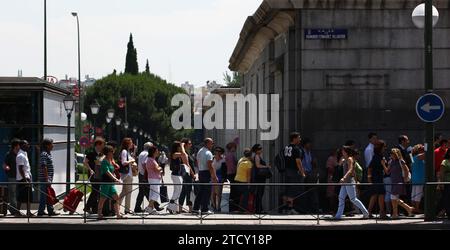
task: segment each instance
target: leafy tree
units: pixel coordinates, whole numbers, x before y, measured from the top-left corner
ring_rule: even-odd
[[[242,79],[242,75],[238,72],[233,72],[231,76],[228,72],[223,73],[224,79],[225,84],[229,87],[233,87],[238,88],[241,86]]]
[[[171,127],[171,116],[176,107],[170,107],[170,101],[173,96],[179,93],[184,93],[183,89],[169,83],[158,76],[151,73],[149,74],[142,73],[137,75],[125,74],[115,75],[111,74],[95,82],[95,84],[87,88],[84,106],[84,110],[90,111],[89,105],[96,99],[101,106],[100,113],[96,116],[96,125],[105,124],[106,111],[110,108],[114,108],[116,112],[115,117],[119,117],[124,121],[124,110],[118,108],[117,104],[119,97],[127,97],[128,122],[131,129],[134,125],[147,132],[160,143],[168,145],[176,139],[181,139],[181,137],[190,135],[192,131],[186,130],[177,131]],[[113,139],[116,138],[116,129],[113,129]],[[88,113],[88,118],[92,120],[92,115]],[[128,134],[131,135],[132,131],[128,130]]]
[[[129,41],[127,46],[127,50],[125,68],[125,73],[127,74],[137,75],[139,72],[137,58],[137,51],[134,46],[132,33],[131,35],[131,32],[130,35]]]

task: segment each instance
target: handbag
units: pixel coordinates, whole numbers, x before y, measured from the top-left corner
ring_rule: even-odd
[[[132,176],[137,176],[139,173],[138,167],[136,163],[133,163],[131,166],[132,172]]]
[[[271,178],[273,176],[272,172],[270,168],[257,168],[256,172],[259,177],[263,177],[267,179]]]
[[[162,184],[160,187],[160,199],[161,203],[164,203],[169,202],[168,195],[167,185],[166,187],[164,184],[163,178],[162,180],[161,178]]]
[[[47,189],[47,203],[48,205],[52,205],[52,206],[58,203],[59,201],[56,196],[55,190],[50,186],[48,186]]]
[[[410,172],[408,167],[405,162],[402,161],[400,162],[402,171],[402,176],[404,180],[405,183],[409,183],[411,180],[411,172]]]

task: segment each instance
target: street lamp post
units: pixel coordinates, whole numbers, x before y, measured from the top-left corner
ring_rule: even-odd
[[[112,119],[111,119],[108,117],[106,117],[106,121],[108,130],[108,134],[109,135],[108,137],[108,141],[111,137],[111,130],[110,126]],[[106,132],[104,136],[106,137]]]
[[[81,72],[80,45],[80,35],[79,20],[78,13],[76,12],[71,12],[72,16],[76,17],[77,23],[77,27],[78,51],[78,91],[79,109],[79,118],[81,121],[82,103],[82,99],[81,80]],[[81,125],[80,123],[79,130],[79,134],[81,137]]]
[[[127,137],[127,131],[129,127],[129,124],[126,120],[123,125],[124,125],[125,133],[125,137]]]
[[[113,109],[108,109],[107,112],[107,121],[109,118],[110,122],[108,122],[109,138],[107,139],[112,140],[112,126],[111,122],[114,117],[115,113],[115,110]]]
[[[44,0],[44,81],[47,81],[47,15],[46,0]]]
[[[90,105],[92,116],[93,114],[92,120],[93,118],[94,134],[94,139],[96,136],[96,117],[99,112],[101,106],[100,106],[96,100],[95,100],[93,104]]]
[[[137,147],[139,151],[139,140],[137,134],[137,130],[138,130],[137,126],[134,126],[132,130],[133,132],[134,140],[137,146]]]
[[[424,4],[421,4],[415,8],[412,15],[413,23],[419,28],[425,28],[424,32],[425,50],[425,93],[431,93],[434,91],[433,80],[433,26],[437,24],[439,17],[438,11],[432,4],[432,0],[426,0]],[[426,179],[427,183],[435,181],[434,156],[434,123],[428,121],[425,126],[426,134]],[[435,193],[436,187],[429,185],[425,185],[425,221],[430,221],[435,220],[436,214],[434,202],[435,202]]]
[[[120,117],[117,117],[115,121],[117,130],[117,143],[120,144],[120,128],[121,122],[122,122]]]
[[[70,94],[63,99],[65,109],[67,113],[67,153],[66,158],[67,156],[66,163],[66,195],[68,195],[70,190],[70,180],[71,164],[70,159],[71,159],[70,155],[71,151],[71,142],[70,129],[71,123],[70,125],[71,116],[74,106],[75,101],[72,95]]]

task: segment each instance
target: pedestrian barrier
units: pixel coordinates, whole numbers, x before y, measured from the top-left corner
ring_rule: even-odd
[[[326,188],[331,186],[336,187],[355,186],[359,188],[374,186],[379,186],[392,187],[398,185],[409,185],[414,186],[416,184],[394,183],[387,185],[382,183],[378,184],[366,183],[182,183],[178,184],[172,183],[163,183],[167,186],[181,186],[185,185],[200,186],[210,186],[233,187],[245,186],[252,189],[262,186],[266,189],[275,188],[284,188],[290,186],[298,186],[303,189],[294,197],[290,197],[296,200],[301,199],[307,196],[316,200],[315,204],[300,204],[300,207],[296,207],[298,213],[307,216],[300,218],[291,216],[284,214],[280,214],[279,211],[285,205],[281,204],[257,213],[247,207],[242,207],[239,202],[229,200],[221,205],[221,209],[231,204],[240,210],[240,214],[249,216],[232,218],[230,217],[220,217],[214,216],[213,220],[258,220],[260,224],[264,219],[273,220],[315,220],[319,225],[321,220],[328,220],[333,219],[332,215],[323,212],[320,208],[319,202],[320,198],[320,192]],[[6,187],[12,185],[28,185],[34,189],[36,194],[48,196],[47,191],[40,188],[49,184],[53,186],[69,184],[72,188],[76,188],[83,193],[83,208],[86,207],[86,203],[88,195],[88,186],[91,190],[100,192],[100,190],[94,189],[92,184],[107,185],[112,185],[108,182],[59,182],[55,183],[35,182],[26,183],[20,182],[0,182],[0,187]],[[187,220],[198,219],[201,223],[211,217],[211,215],[201,213],[192,215],[196,217],[180,216],[165,216],[168,214],[163,214],[151,215],[145,211],[145,199],[141,208],[142,212],[136,213],[132,213],[131,217],[125,218],[145,221],[154,219],[163,220]],[[68,219],[82,219],[84,224],[92,221],[96,221],[96,216],[90,215],[84,209],[82,213],[76,211],[69,214],[68,213],[52,217],[48,217],[49,220]],[[30,214],[23,214],[20,208],[11,206],[6,200],[0,199],[0,205],[7,204],[8,211],[20,212],[22,216],[6,216],[0,217],[0,223],[2,218],[27,218],[28,222],[36,218],[42,218],[37,216],[37,211]],[[131,185],[132,189],[129,193],[135,192],[142,185],[161,185],[159,184],[137,183],[114,183],[114,185],[120,186]],[[417,184],[425,188],[427,186],[437,187],[450,186],[450,182],[429,182],[431,183]],[[413,217],[401,217],[401,219],[413,219],[420,220],[425,219],[421,216]],[[29,207],[34,200],[32,196],[28,195],[27,206]],[[377,221],[381,219],[379,214],[371,219]],[[61,199],[56,204],[65,207]],[[189,212],[183,206],[183,212]],[[178,200],[174,204],[179,207]],[[167,207],[168,203],[160,205]],[[119,208],[125,208],[121,203]],[[437,204],[438,208],[443,206]],[[171,197],[166,197],[168,201]],[[388,196],[391,193],[387,192]],[[106,197],[111,199],[113,197]]]

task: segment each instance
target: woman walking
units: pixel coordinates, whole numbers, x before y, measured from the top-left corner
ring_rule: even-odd
[[[182,189],[182,182],[183,181],[182,177],[186,172],[185,165],[188,165],[188,158],[186,153],[184,149],[184,144],[176,140],[172,145],[171,149],[170,162],[171,177],[173,184],[179,184],[173,186],[173,192],[171,197],[170,202],[167,208],[167,211],[172,214],[180,213],[180,207],[174,202],[179,200]]]
[[[381,219],[385,219],[387,218],[385,210],[384,198],[385,194],[385,188],[383,184],[383,179],[385,174],[389,172],[387,166],[387,162],[384,156],[383,156],[387,146],[385,142],[380,140],[374,145],[374,155],[369,165],[368,172],[368,182],[372,184],[368,190],[371,195],[369,205],[369,217],[372,218],[372,211],[376,203],[378,203],[380,216]]]
[[[423,195],[423,185],[425,182],[425,152],[423,144],[418,144],[413,147],[412,154],[411,178],[412,190],[411,194],[411,198],[416,213],[423,213],[420,210],[420,205]]]
[[[115,201],[114,206],[115,213],[117,218],[123,218],[119,211],[119,198],[118,193],[114,184],[115,183],[120,184],[121,182],[114,174],[115,169],[113,156],[114,154],[114,149],[110,146],[105,146],[103,150],[105,157],[101,163],[100,173],[104,182],[109,182],[112,184],[104,184],[100,185],[100,197],[98,207],[98,220],[103,219],[103,212],[102,214],[104,204],[107,199],[111,198]]]
[[[444,155],[444,159],[441,165],[440,173],[438,181],[441,182],[450,182],[450,150],[447,150],[446,154]],[[450,219],[450,185],[445,184],[447,185],[440,185],[439,188],[444,191],[443,194],[442,200],[443,206],[446,212],[447,218],[449,221]]]
[[[146,163],[146,168],[148,175],[148,182],[150,185],[149,200],[149,204],[145,211],[150,214],[156,214],[158,213],[155,207],[155,203],[157,203],[159,198],[160,187],[162,176],[162,168],[158,164],[156,160],[159,156],[160,153],[157,147],[151,145],[148,150],[148,157]]]
[[[189,154],[192,147],[192,143],[190,139],[186,138],[185,138],[180,141],[183,143],[184,149],[187,155],[188,159],[188,163],[187,165],[189,169],[189,173],[186,173],[182,176],[183,180],[183,184],[179,200],[179,206],[180,212],[183,212],[183,207],[185,200],[188,207],[188,212],[191,213],[192,211],[193,199],[191,199],[191,194],[193,186],[192,183],[194,182],[195,178],[194,162],[194,158]]]
[[[398,207],[399,205],[405,209],[408,213],[408,216],[413,216],[414,208],[408,205],[400,199],[400,195],[406,195],[406,189],[404,184],[408,174],[409,170],[405,162],[402,157],[400,149],[395,148],[391,150],[391,159],[389,163],[389,171],[391,175],[392,184],[392,188],[391,199],[393,211],[392,215],[392,219],[399,219]]]
[[[262,155],[263,148],[260,144],[256,144],[252,147],[254,166],[255,168],[254,183],[265,183],[267,179],[271,177],[270,166],[263,160]],[[260,214],[264,213],[262,206],[262,201],[265,189],[265,185],[258,185],[257,187],[256,185],[255,200],[255,213]]]
[[[133,143],[131,138],[124,138],[122,142],[120,157],[121,167],[120,165],[121,180],[123,183],[122,190],[120,194],[120,200],[119,205],[121,205],[124,198],[125,198],[125,214],[132,213],[130,209],[131,205],[131,201],[132,185],[133,179],[132,168],[136,166],[137,168],[136,162],[132,155],[132,151],[134,147]]]
[[[227,176],[223,176],[223,172],[224,166],[226,169],[225,160],[223,155],[224,153],[224,149],[220,147],[216,147],[214,151],[214,157],[212,165],[213,165],[214,169],[215,169],[219,184],[223,183]],[[222,185],[214,185],[212,187],[211,200],[212,206],[215,212],[221,212],[221,199],[222,195],[223,187]]]
[[[345,200],[348,195],[352,203],[364,214],[363,218],[365,219],[369,217],[368,211],[367,210],[359,199],[356,198],[356,190],[355,183],[356,185],[355,174],[355,163],[354,159],[355,151],[351,147],[345,146],[342,149],[343,160],[342,158],[341,163],[343,166],[344,175],[342,179],[341,177],[340,183],[348,184],[341,186],[339,197],[339,201],[338,210],[334,218],[340,220],[343,214],[345,206]]]

